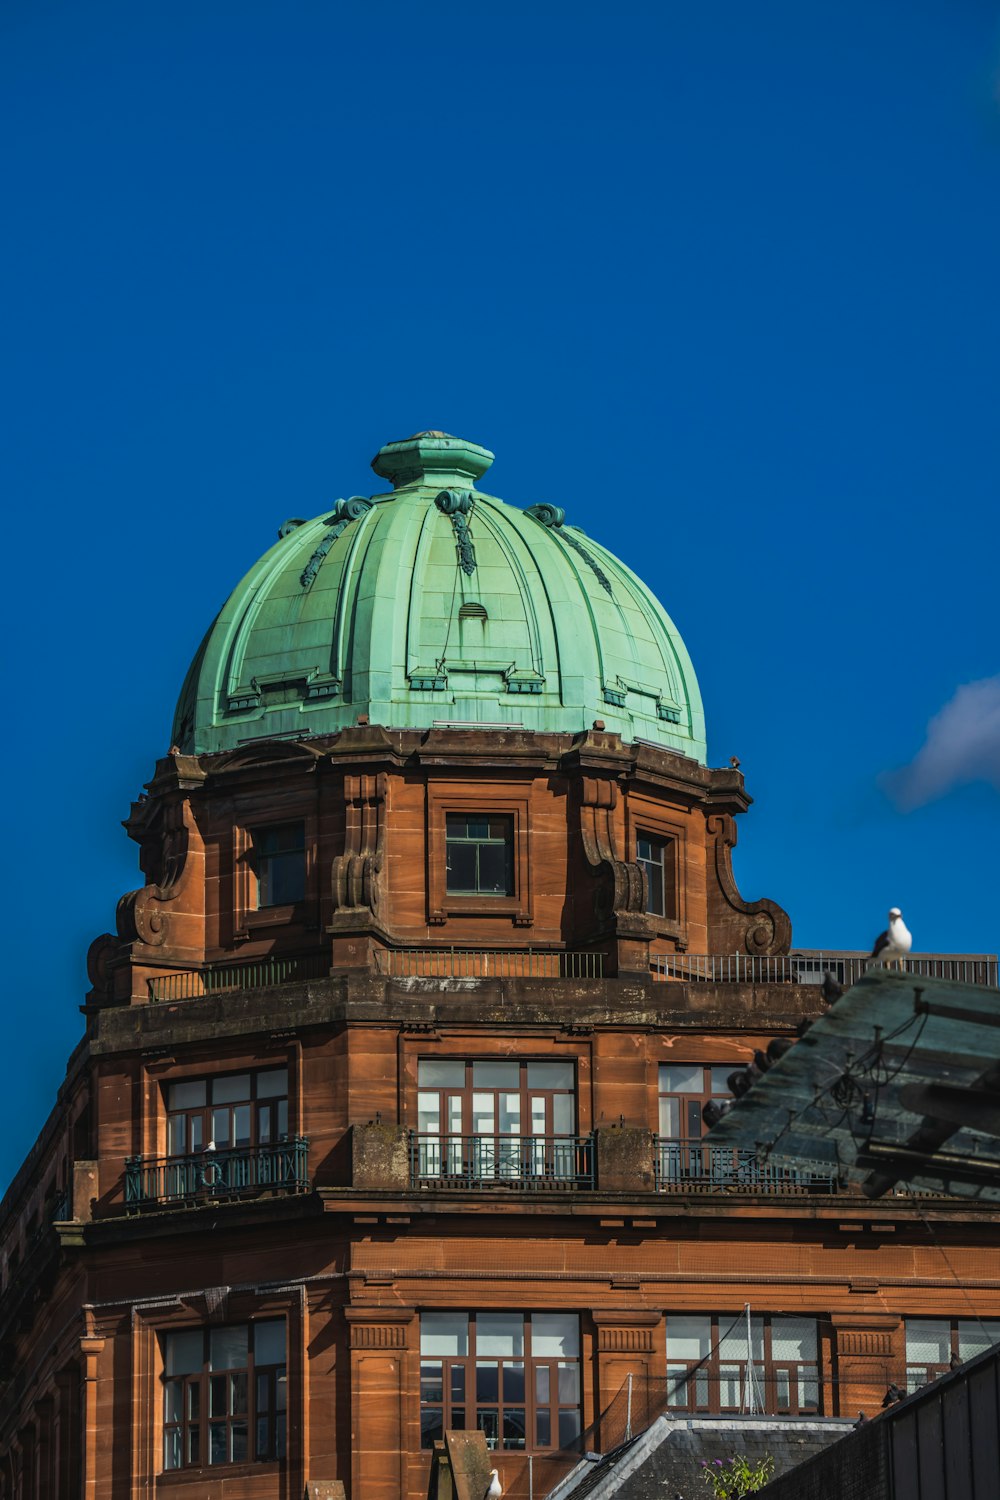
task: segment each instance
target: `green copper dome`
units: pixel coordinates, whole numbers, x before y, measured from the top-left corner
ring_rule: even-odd
[[[371,467],[395,486],[391,492],[339,501],[316,520],[285,522],[278,541],[238,584],[213,624],[188,674],[175,717],[173,742],[187,752],[215,752],[255,739],[334,733],[364,715],[388,727],[427,727],[441,721],[580,733],[598,719],[628,740],[643,738],[705,761],[703,706],[692,665],[679,633],[650,591],[623,563],[565,519],[562,509],[545,503],[519,509],[475,487],[494,459],[488,449],[434,431],[383,446]]]

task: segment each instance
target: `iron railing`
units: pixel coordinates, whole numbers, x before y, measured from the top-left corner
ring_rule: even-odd
[[[867,955],[858,952],[801,950],[792,954],[775,956],[755,956],[737,953],[720,955],[676,954],[654,957],[650,964],[654,979],[696,982],[712,982],[821,984],[828,971],[841,986],[849,987],[873,965]],[[917,954],[904,959],[898,971],[916,976],[998,987],[998,959],[996,955],[982,954],[963,955]],[[888,971],[898,972],[894,962]]]
[[[433,949],[387,949],[378,951],[377,964],[379,973],[391,977],[490,978],[558,978],[569,979],[602,978],[604,974],[604,954],[599,952],[527,949],[521,950],[492,950],[444,947]]]
[[[656,1144],[655,1179],[657,1191],[669,1193],[740,1191],[757,1194],[793,1194],[835,1192],[839,1186],[837,1176],[829,1167],[804,1165],[794,1169],[759,1161],[755,1152],[711,1145],[696,1139],[658,1137]]]
[[[295,1137],[286,1141],[249,1148],[217,1151],[207,1150],[191,1155],[160,1158],[129,1157],[125,1164],[125,1204],[130,1207],[239,1198],[265,1192],[303,1192],[310,1188],[307,1172],[308,1139]]]
[[[582,1136],[558,1135],[554,1136],[462,1135],[410,1132],[410,1182],[415,1187],[558,1189],[594,1187],[594,1152],[592,1135]]]
[[[329,957],[313,954],[304,956],[275,957],[236,965],[193,969],[153,976],[147,980],[150,1001],[155,1002],[203,998],[219,992],[263,988],[293,981],[325,977],[330,971]]]

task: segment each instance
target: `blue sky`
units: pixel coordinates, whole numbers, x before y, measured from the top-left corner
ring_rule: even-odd
[[[738,754],[756,804],[742,824],[736,872],[747,896],[770,895],[789,908],[798,945],[865,947],[898,902],[921,949],[996,951],[1000,764],[996,567],[1000,385],[1000,10],[974,0],[798,4],[552,3],[122,3],[9,0],[0,10],[3,338],[0,467],[8,513],[5,911],[8,933],[6,1172],[13,1171],[44,1118],[81,1025],[85,950],[139,874],[120,820],[167,745],[175,696],[207,621],[286,516],[319,514],[334,498],[375,488],[367,463],[383,441],[437,426],[494,448],[491,488],[517,504],[552,500],[629,562],[661,596],[685,637],[701,678],[714,764]],[[950,704],[922,754],[928,723]]]

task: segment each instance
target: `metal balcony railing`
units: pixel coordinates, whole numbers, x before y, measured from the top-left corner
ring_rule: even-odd
[[[453,1135],[410,1132],[410,1178],[412,1187],[435,1187],[545,1189],[594,1188],[594,1157],[593,1136],[564,1136]]]
[[[378,972],[389,977],[490,978],[560,978],[567,979],[602,978],[604,973],[604,954],[583,951],[543,950],[493,950],[449,948],[431,949],[388,949],[379,951],[377,957]]]
[[[265,1192],[293,1193],[307,1191],[310,1185],[307,1173],[308,1140],[302,1136],[277,1143],[239,1149],[214,1151],[206,1150],[192,1155],[161,1158],[129,1157],[125,1163],[125,1201],[127,1208],[248,1197]]]
[[[312,954],[303,956],[276,957],[242,964],[186,970],[154,976],[147,980],[150,1001],[155,1002],[184,1000],[205,997],[216,993],[268,987],[293,981],[326,977],[330,971],[329,957]]]
[[[760,1161],[754,1152],[707,1145],[700,1140],[658,1137],[656,1144],[655,1179],[657,1191],[668,1193],[710,1193],[724,1191],[740,1191],[754,1194],[787,1195],[838,1191],[838,1178],[828,1168],[819,1166],[791,1169]]]
[[[825,973],[830,972],[839,984],[848,988],[872,966],[868,957],[860,952],[802,950],[788,955],[763,957],[737,953],[725,955],[676,954],[654,957],[650,964],[654,979],[696,982],[712,982],[822,984]],[[998,957],[990,954],[917,954],[905,959],[898,971],[916,976],[998,987]],[[897,973],[897,965],[891,964],[888,971]]]

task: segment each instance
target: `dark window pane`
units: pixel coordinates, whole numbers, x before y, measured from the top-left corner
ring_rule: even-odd
[[[567,1448],[572,1446],[579,1437],[581,1431],[580,1414],[578,1410],[559,1410],[559,1448]]]
[[[421,1368],[420,1382],[421,1400],[432,1402],[439,1402],[443,1401],[442,1364],[422,1363]]]
[[[227,1428],[225,1423],[214,1423],[210,1425],[209,1465],[222,1464],[228,1462],[227,1447]]]
[[[246,1423],[233,1423],[231,1429],[231,1459],[234,1463],[246,1461],[248,1456],[248,1431]]]
[[[261,1459],[266,1459],[270,1457],[269,1446],[268,1423],[267,1418],[258,1416],[256,1424],[256,1458]]]
[[[451,1428],[455,1430],[464,1430],[465,1426],[465,1407],[451,1407]]]
[[[504,1412],[504,1418],[503,1431],[505,1448],[523,1449],[526,1445],[526,1432],[525,1413],[524,1409],[506,1408]]]
[[[476,846],[471,844],[460,845],[452,844],[448,846],[447,865],[447,891],[452,892],[474,892],[476,888]]]
[[[482,893],[493,894],[510,894],[509,863],[509,851],[505,845],[497,844],[485,844],[480,846],[479,853],[480,864],[479,875],[479,889]]]
[[[490,830],[488,818],[481,815],[469,815],[466,820],[466,836],[471,839],[481,840],[489,837]]]
[[[169,1428],[164,1431],[164,1466],[165,1470],[179,1469],[182,1465],[181,1428]]]
[[[443,1414],[441,1408],[423,1408],[421,1412],[421,1447],[425,1449],[432,1448],[434,1441],[443,1438]]]
[[[164,1419],[167,1423],[177,1422],[181,1420],[182,1410],[182,1400],[183,1382],[179,1380],[172,1380],[167,1382],[165,1386]]]
[[[287,1375],[285,1369],[282,1368],[277,1371],[275,1381],[275,1404],[278,1411],[282,1412],[286,1409],[287,1401]]]
[[[191,1464],[200,1464],[201,1460],[200,1451],[200,1428],[197,1424],[188,1426],[188,1455],[187,1462]]]
[[[277,1415],[275,1419],[275,1457],[280,1459],[285,1457],[286,1445],[286,1418],[283,1412]]]
[[[269,1376],[265,1374],[258,1374],[256,1382],[256,1409],[258,1413],[265,1413],[269,1410],[270,1381]]]
[[[476,1396],[478,1401],[497,1401],[499,1397],[499,1373],[497,1364],[487,1364],[479,1363],[477,1367]]]
[[[460,1365],[453,1365],[450,1372],[451,1396],[452,1400],[464,1401],[465,1393],[465,1367]]]
[[[524,1368],[522,1364],[504,1365],[503,1374],[503,1398],[505,1402],[523,1402],[525,1398]]]
[[[551,1414],[547,1408],[538,1408],[536,1412],[536,1441],[538,1446],[547,1447],[551,1445]]]
[[[247,1410],[247,1374],[243,1372],[237,1372],[231,1378],[231,1412],[235,1415],[244,1415]]]
[[[221,1375],[212,1377],[210,1381],[210,1400],[209,1415],[213,1417],[228,1416],[228,1380],[226,1376]]]
[[[201,1385],[200,1381],[193,1381],[189,1383],[187,1390],[188,1394],[188,1415],[189,1419],[197,1419],[200,1414],[200,1405]]]
[[[651,914],[664,915],[663,894],[663,873],[662,864],[656,863],[647,866],[647,871],[649,886],[647,909]]]
[[[499,1419],[497,1411],[480,1408],[477,1413],[477,1426],[484,1433],[488,1448],[495,1448],[499,1441]]]

